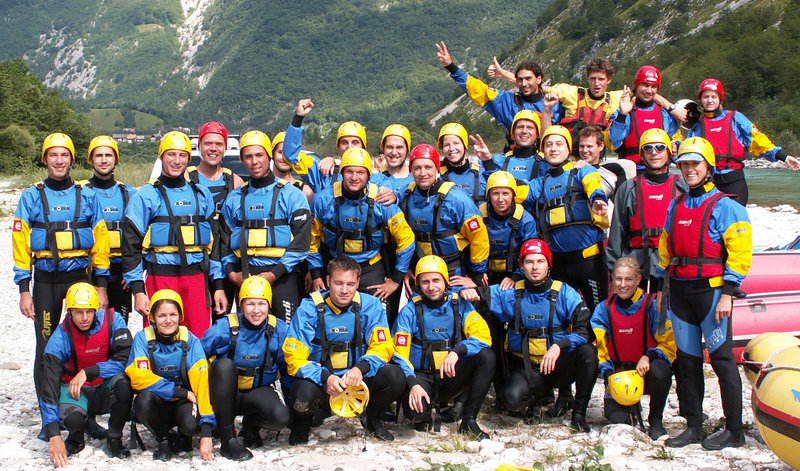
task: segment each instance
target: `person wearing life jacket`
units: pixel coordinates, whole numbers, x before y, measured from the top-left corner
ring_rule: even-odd
[[[510,130],[514,145],[513,149],[503,154],[491,155],[481,136],[477,134],[473,139],[476,154],[483,164],[485,179],[497,170],[509,171],[518,181],[527,183],[542,179],[550,168],[539,153],[541,120],[540,116],[531,110],[522,110],[515,115]]]
[[[163,161],[161,177],[144,186],[130,199],[123,223],[122,266],[125,283],[134,292],[134,309],[144,316],[148,316],[148,295],[165,288],[174,289],[185,299],[186,313],[181,322],[199,337],[211,325],[211,307],[218,316],[227,310],[227,300],[222,285],[223,271],[214,244],[220,242],[214,240],[210,221],[214,218],[215,205],[210,191],[204,186],[185,180],[184,174],[190,158],[191,144],[188,135],[175,131],[165,134],[159,146],[159,159]],[[213,288],[213,299],[209,299],[209,283]],[[147,271],[147,277],[143,279],[143,271]]]
[[[328,157],[317,163],[303,158],[305,154],[301,153],[303,130],[302,121],[315,106],[310,99],[300,99],[294,117],[285,134],[283,152],[284,158],[312,189],[314,193],[318,193],[342,179],[339,167],[332,157]],[[367,148],[367,142],[366,131],[363,125],[354,121],[348,121],[341,124],[337,132],[336,146],[340,157],[351,147]],[[382,188],[376,201],[382,204],[390,204],[396,202],[396,194],[389,190],[386,183],[387,177],[380,172],[373,172],[369,180]]]
[[[248,448],[254,449],[264,445],[260,433],[261,428],[279,431],[288,425],[290,418],[288,409],[274,387],[276,381],[280,376],[283,383],[286,378],[286,364],[281,347],[286,337],[287,325],[269,313],[273,294],[269,283],[261,277],[252,276],[244,280],[239,290],[238,314],[231,313],[218,321],[206,332],[201,340],[207,356],[212,359],[209,376],[211,404],[216,417],[218,433],[221,443],[220,452],[223,457],[237,461],[250,460],[253,456]],[[243,415],[243,425],[240,435],[244,438],[244,443],[238,442],[234,424],[235,415]]]
[[[409,160],[414,181],[403,190],[399,205],[415,235],[417,258],[427,255],[439,255],[448,265],[451,286],[459,289],[464,286],[483,283],[486,271],[489,252],[488,234],[479,211],[468,195],[459,189],[451,182],[445,182],[440,179],[440,157],[435,147],[428,144],[419,144],[412,150]],[[407,294],[412,292],[409,274],[405,280]]]
[[[640,171],[644,171],[644,164],[639,161],[639,143],[642,133],[651,128],[660,128],[666,131],[669,136],[674,136],[678,130],[678,122],[670,113],[677,110],[675,104],[666,109],[659,105],[655,99],[661,83],[661,75],[658,69],[650,65],[645,65],[638,70],[634,78],[633,87],[634,100],[632,102],[629,87],[625,86],[619,104],[619,108],[611,118],[611,123],[606,132],[606,138],[619,157],[631,160],[636,163]]]
[[[408,167],[407,156],[411,149],[411,139],[410,132],[407,127],[399,124],[392,124],[385,129],[380,144],[380,148],[383,152],[386,163],[386,168],[381,172],[386,178],[384,186],[393,191],[406,186],[413,180]]]
[[[416,249],[414,234],[399,207],[394,204],[386,206],[374,202],[379,188],[368,180],[373,167],[368,152],[360,148],[352,148],[345,151],[340,166],[343,179],[315,196],[312,205],[314,220],[311,246],[308,259],[315,290],[324,290],[325,262],[344,254],[354,259],[361,267],[359,291],[378,297],[387,307],[387,317],[393,322],[399,308],[399,291]],[[387,271],[383,256],[391,256],[391,271]],[[385,254],[381,249],[390,244],[393,248],[394,254]]]
[[[716,162],[713,177],[714,184],[720,191],[735,196],[736,201],[746,207],[749,193],[745,179],[743,159],[746,151],[756,156],[772,161],[780,160],[785,162],[795,171],[800,170],[800,161],[787,153],[780,147],[774,145],[750,120],[737,110],[723,110],[724,88],[722,82],[712,77],[701,82],[698,92],[698,98],[703,110],[703,117],[687,132],[688,137],[698,136],[707,139],[714,147]]]
[[[620,257],[614,264],[611,277],[613,293],[610,298],[596,307],[592,316],[591,323],[596,339],[600,376],[609,387],[608,376],[621,371],[634,370],[644,378],[644,390],[650,395],[648,425],[648,434],[653,441],[667,435],[662,418],[672,380],[671,363],[675,360],[676,348],[671,321],[666,319],[663,329],[659,329],[659,315],[655,293],[647,293],[640,288],[640,264],[632,257]],[[604,415],[612,423],[631,423],[633,408],[618,403],[607,393],[604,399]]]
[[[578,156],[579,160],[575,160],[575,167],[579,168],[584,165],[590,165],[597,169],[601,176],[601,187],[612,202],[615,198],[616,192],[625,181],[636,175],[636,164],[626,159],[605,160],[605,148],[603,130],[597,126],[587,126],[577,132],[577,141],[573,140],[573,143],[577,142]]]
[[[307,198],[310,206],[314,194],[309,185],[305,183],[302,179],[296,178],[291,165],[284,159],[283,150],[283,144],[285,137],[285,132],[279,132],[272,140],[273,172],[277,178],[283,179],[292,184],[301,190]]]
[[[641,288],[649,293],[658,292],[658,282],[656,276],[656,267],[660,259],[658,244],[667,214],[667,209],[674,198],[688,191],[688,187],[679,175],[670,173],[669,167],[673,154],[672,142],[666,132],[656,127],[643,132],[640,142],[640,160],[644,163],[646,170],[632,179],[625,181],[616,194],[614,213],[608,237],[608,244],[606,254],[606,265],[610,272],[621,257],[633,257],[641,266]]]
[[[216,251],[229,244],[220,230],[219,220],[221,216],[221,209],[227,195],[235,188],[240,186],[245,182],[228,168],[221,166],[226,152],[228,136],[226,128],[220,122],[207,122],[199,128],[197,144],[200,160],[197,166],[188,166],[185,172],[186,179],[207,188],[213,197],[215,207],[214,216],[210,221],[213,238],[219,242],[215,245]],[[228,312],[235,303],[236,292],[236,286],[226,278],[222,280],[227,302],[227,312],[218,315],[214,313],[214,319]],[[211,255],[215,260],[221,260],[221,253]],[[213,287],[209,295],[213,296]]]
[[[467,158],[466,153],[469,143],[467,130],[460,123],[447,123],[440,130],[437,143],[443,157],[441,169],[441,179],[452,182],[459,188],[468,194],[477,206],[485,199],[485,180],[482,176],[482,170],[481,166],[473,163]]]
[[[417,431],[436,430],[432,417],[432,409],[465,392],[465,404],[458,429],[459,433],[469,434],[479,439],[488,439],[489,435],[483,431],[477,423],[476,419],[491,383],[495,365],[495,360],[488,326],[471,304],[449,289],[449,278],[447,264],[438,256],[431,255],[420,258],[415,271],[415,282],[419,289],[419,294],[403,307],[392,329],[395,348],[394,360],[399,364],[406,376],[406,401],[414,427]]]
[[[132,307],[132,291],[124,285],[122,275],[121,255],[122,225],[124,215],[128,202],[136,191],[132,186],[116,180],[114,176],[114,170],[120,161],[118,146],[112,137],[100,135],[92,139],[89,145],[88,162],[93,167],[93,175],[90,179],[79,182],[84,188],[93,188],[102,209],[102,216],[106,223],[110,242],[110,277],[107,290],[108,298],[108,306],[118,313],[122,315],[127,323]]]
[[[48,340],[60,322],[63,300],[70,285],[79,281],[88,281],[90,271],[98,289],[99,306],[106,309],[108,303],[107,286],[110,275],[109,250],[110,241],[101,206],[94,190],[74,182],[70,176],[71,165],[74,160],[74,146],[70,137],[62,133],[53,133],[46,137],[42,146],[41,160],[47,170],[47,178],[26,189],[19,199],[12,226],[12,241],[14,282],[19,288],[20,312],[34,322],[36,345],[33,373],[37,399],[41,399],[42,356]],[[34,283],[32,296],[30,288],[32,270]],[[42,440],[46,439],[43,429],[37,437]]]
[[[608,227],[607,208],[607,197],[601,186],[600,175],[593,166],[576,167],[568,159],[572,145],[570,132],[564,127],[556,125],[548,128],[542,139],[545,160],[551,168],[542,181],[536,207],[538,235],[547,242],[553,254],[553,277],[568,284],[580,292],[590,310],[607,297],[608,276],[604,261],[604,230]]]
[[[39,405],[42,411],[43,427],[48,438],[50,459],[58,467],[67,466],[67,456],[76,454],[85,448],[84,427],[88,416],[110,412],[109,427],[106,438],[108,456],[119,458],[129,456],[129,451],[122,446],[122,430],[130,413],[132,397],[131,382],[123,372],[131,349],[132,337],[122,316],[111,309],[100,308],[96,288],[91,284],[80,282],[71,285],[66,294],[65,301],[66,317],[47,342],[43,359],[42,394]],[[59,429],[60,424],[70,432],[66,441],[62,440]]]
[[[538,239],[530,239],[521,246],[519,262],[526,279],[518,281],[513,289],[502,289],[498,284],[461,291],[461,297],[474,302],[479,311],[488,311],[500,321],[509,323],[508,335],[505,343],[509,361],[509,373],[503,388],[503,403],[508,410],[521,413],[528,408],[528,419],[538,409],[535,405],[537,398],[550,394],[555,387],[562,389],[570,388],[572,382],[577,386],[571,424],[577,432],[589,432],[591,428],[585,423],[586,411],[597,376],[597,350],[593,344],[594,337],[590,324],[591,313],[575,289],[550,277],[553,260],[548,244]]]
[[[311,229],[313,221],[307,199],[302,191],[285,180],[277,179],[270,169],[271,147],[269,139],[263,132],[255,130],[245,133],[240,140],[240,159],[250,175],[250,180],[242,186],[233,190],[227,197],[222,210],[224,223],[223,230],[230,233],[230,246],[224,250],[223,265],[229,279],[238,286],[251,275],[261,276],[269,282],[275,294],[272,311],[277,318],[287,322],[298,305],[302,296],[299,288],[304,277],[297,265],[307,257],[311,241]]]
[[[513,147],[513,124],[514,118],[521,110],[529,110],[535,113],[541,118],[543,110],[543,93],[541,87],[543,79],[543,71],[539,64],[528,61],[521,62],[514,71],[515,82],[518,92],[499,90],[468,74],[454,63],[446,45],[443,41],[436,44],[437,50],[437,61],[450,73],[450,77],[461,87],[470,99],[485,110],[496,120],[498,125],[504,127],[510,131],[507,138],[509,148]],[[553,109],[551,119],[554,124],[559,122],[563,116],[564,111],[560,104]]]
[[[328,396],[336,396],[347,388],[365,383],[369,391],[369,401],[364,413],[366,417],[364,425],[368,432],[379,440],[390,441],[395,437],[384,427],[378,415],[402,394],[404,387],[404,374],[397,365],[389,364],[394,348],[385,312],[378,298],[357,291],[361,267],[355,260],[346,256],[340,256],[327,263],[327,281],[330,291],[313,291],[310,298],[303,299],[291,321],[283,350],[289,374],[294,378],[286,401],[293,416],[289,445],[306,444],[313,418],[318,409],[328,409]]]
[[[716,188],[712,182],[715,154],[712,144],[703,138],[695,137],[684,140],[678,151],[677,162],[684,180],[690,188],[687,193],[674,199],[670,205],[659,245],[660,260],[655,275],[664,282],[659,297],[669,296],[659,301],[662,310],[659,328],[663,327],[668,315],[671,320],[677,349],[677,366],[678,398],[682,411],[686,413],[687,427],[681,434],[666,440],[666,446],[677,447],[700,442],[704,448],[714,450],[743,445],[741,378],[733,355],[731,315],[733,289],[740,286],[750,267],[752,255],[752,241],[751,228],[746,209]],[[726,428],[703,439],[702,402],[704,393],[703,354],[703,337],[713,370],[718,375]]]
[[[161,289],[152,295],[148,316],[150,324],[135,335],[125,371],[136,394],[134,405],[136,420],[145,426],[155,437],[158,443],[157,448],[153,453],[153,460],[169,461],[175,453],[192,450],[192,436],[200,433],[199,449],[202,460],[213,460],[212,430],[217,426],[209,395],[209,369],[203,345],[197,337],[182,324],[186,306],[177,292],[169,289]],[[177,433],[171,430],[177,426]]]

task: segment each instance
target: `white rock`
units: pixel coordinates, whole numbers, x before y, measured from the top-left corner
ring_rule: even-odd
[[[469,441],[465,446],[465,451],[472,454],[477,453],[479,452],[481,447],[479,442],[475,441]]]
[[[331,438],[335,438],[336,436],[336,432],[332,430],[328,429],[322,429],[317,432],[317,433],[322,440],[327,440]]]
[[[505,444],[502,442],[487,439],[480,442],[480,448],[481,456],[490,456],[501,453],[505,448]]]
[[[755,467],[752,462],[751,462],[747,460],[738,460],[733,463],[734,466],[738,468],[742,471],[754,471]]]
[[[520,455],[520,451],[518,449],[514,448],[507,448],[502,454],[503,460],[507,462],[515,462],[519,456]]]

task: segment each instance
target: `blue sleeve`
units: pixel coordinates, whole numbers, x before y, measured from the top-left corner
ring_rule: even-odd
[[[611,123],[606,132],[608,142],[610,143],[613,149],[618,149],[622,144],[625,138],[630,133],[630,114],[626,115],[621,115],[618,109],[611,115]]]
[[[200,340],[206,355],[209,358],[215,355],[227,355],[230,345],[230,326],[227,316],[218,320],[210,327],[205,332]]]
[[[285,160],[293,166],[299,165],[299,154],[302,149],[302,140],[304,128],[303,126],[297,127],[289,125],[284,138],[283,154]]]
[[[577,291],[564,284],[559,293],[557,304],[558,306],[557,311],[564,313],[565,318],[561,322],[572,324],[572,317],[575,310],[579,308],[583,301],[580,295]],[[569,351],[573,351],[578,347],[588,342],[587,338],[574,332],[576,330],[573,324],[571,331],[566,337],[570,343]],[[591,331],[591,324],[586,327]],[[587,317],[590,316],[587,309]],[[586,309],[585,304],[582,309]],[[589,317],[586,321],[590,321]]]
[[[598,304],[595,308],[590,322],[592,330],[595,330],[595,334],[598,334],[597,330],[608,332],[608,311],[606,306],[608,301],[605,301]],[[601,378],[605,378],[616,371],[612,361],[609,359],[598,364],[598,373]],[[604,340],[599,338],[598,343],[599,346],[606,346],[609,344]]]
[[[274,350],[273,359],[281,376],[287,375],[287,363],[282,348],[283,345],[287,336],[287,332],[288,328],[287,324],[280,319],[277,319],[275,330],[276,349]]]
[[[661,108],[662,122],[665,130],[670,137],[674,136],[677,132],[679,128],[678,124],[674,117],[670,114],[668,110]]]
[[[468,324],[482,324],[485,329],[485,334],[488,335],[489,331],[485,321],[477,312],[470,302],[459,298],[459,308],[462,325],[462,329],[465,333],[468,328]],[[474,335],[468,337],[462,341],[459,345],[464,345],[467,349],[466,357],[471,357],[477,355],[482,349],[490,347],[490,344],[478,337]],[[475,329],[479,331],[482,329]]]
[[[489,285],[489,291],[490,300],[484,300],[489,306],[489,311],[501,322],[514,322],[514,312],[516,291],[513,287],[506,290],[501,290],[499,285]]]
[[[206,218],[209,222],[214,217],[215,205],[213,197],[208,189],[201,185],[197,185],[203,196],[203,204]],[[225,278],[225,276],[220,259],[213,257],[209,254],[208,258],[209,262],[209,278],[212,280],[219,280]],[[217,240],[212,243],[218,244],[221,242]],[[215,251],[211,251],[212,255]]]
[[[156,205],[153,201],[156,196],[154,188],[150,185],[146,185],[131,198],[125,212],[125,218],[133,227],[138,233],[136,238],[139,245],[147,231],[151,217],[151,211],[156,210]],[[137,258],[137,264],[132,268],[123,273],[124,280],[128,286],[135,282],[143,282],[143,266],[141,253],[123,253],[123,266],[125,266],[125,259]],[[125,240],[132,236],[126,233]]]

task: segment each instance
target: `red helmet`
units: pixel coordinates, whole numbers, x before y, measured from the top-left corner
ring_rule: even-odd
[[[701,92],[708,91],[712,91],[716,92],[719,96],[720,102],[722,102],[724,97],[724,89],[723,85],[719,80],[712,78],[708,78],[703,81],[700,85],[698,92],[698,101],[703,93]]]
[[[202,139],[204,135],[209,133],[218,134],[224,138],[226,146],[227,148],[227,138],[228,136],[226,128],[219,122],[207,122],[201,126],[198,135],[198,141]]]
[[[524,257],[529,254],[540,254],[544,256],[548,263],[548,265],[552,267],[552,255],[549,247],[542,239],[530,239],[525,241],[520,250],[519,264],[522,265]]]
[[[436,148],[429,144],[419,144],[413,148],[410,154],[409,159],[409,167],[413,161],[417,159],[427,159],[432,160],[438,172],[440,169],[440,156]]]
[[[661,75],[659,71],[656,67],[650,65],[647,65],[640,67],[635,76],[633,84],[634,88],[641,83],[648,83],[653,84],[660,88],[661,80]]]

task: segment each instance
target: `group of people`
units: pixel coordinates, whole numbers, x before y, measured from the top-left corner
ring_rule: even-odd
[[[400,123],[387,127],[380,140],[381,166],[369,156],[365,127],[349,120],[337,132],[338,157],[318,160],[302,151],[303,120],[315,107],[310,99],[300,99],[290,126],[272,139],[257,129],[240,136],[239,156],[250,177],[246,182],[220,165],[229,141],[226,128],[216,121],[203,124],[198,134],[199,165],[189,167],[192,146],[188,135],[169,131],[159,145],[160,176],[137,191],[113,177],[120,151],[111,137],[97,136],[87,152],[94,177],[77,183],[69,175],[76,151],[68,135],[54,132],[45,139],[41,155],[48,177],[22,193],[13,224],[14,271],[22,314],[34,320],[36,334],[35,385],[43,422],[40,438],[50,442],[50,456],[58,466],[85,447],[85,434],[106,439],[109,456],[127,456],[120,437],[130,412],[158,441],[154,459],[165,460],[191,447],[197,433],[201,457],[212,458],[212,436],[218,438],[223,457],[244,461],[264,442],[260,431],[290,428],[289,445],[307,443],[310,429],[330,415],[329,399],[365,385],[370,399],[360,418],[367,433],[383,441],[395,438],[384,424],[395,402],[417,431],[437,430],[441,420],[459,421],[458,432],[489,438],[475,420],[492,385],[497,408],[531,423],[546,414],[558,418],[572,409],[571,426],[580,433],[589,431],[585,413],[598,376],[606,383],[605,416],[612,422],[629,422],[639,413],[638,396],[625,405],[614,399],[620,372],[637,372],[649,397],[648,433],[654,440],[667,435],[661,419],[674,373],[686,430],[665,442],[674,448],[697,442],[709,449],[743,445],[741,383],[732,353],[731,302],[750,266],[751,240],[742,167],[745,150],[800,169],[798,161],[773,145],[741,113],[722,109],[723,87],[717,79],[703,81],[698,94],[703,113],[684,138],[679,129],[687,114],[657,94],[662,79],[656,67],[643,66],[630,88],[608,92],[614,69],[606,59],[594,58],[586,67],[588,87],[560,84],[544,87],[541,66],[523,61],[512,74],[518,93],[494,89],[456,66],[443,42],[436,57],[468,95],[508,129],[508,150],[494,155],[482,139],[457,122],[442,125],[436,144],[412,144],[411,132]],[[726,425],[722,431],[702,437],[702,337],[721,386]],[[147,326],[133,337],[127,327],[133,309],[145,318]],[[96,414],[111,413],[107,430],[96,423]],[[489,75],[508,76],[495,60]],[[610,146],[621,158],[604,160]],[[470,141],[478,160],[467,158]],[[669,172],[674,161],[681,174]]]

